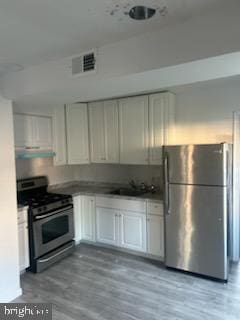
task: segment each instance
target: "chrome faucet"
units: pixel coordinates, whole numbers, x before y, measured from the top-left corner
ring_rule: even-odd
[[[129,184],[133,189],[137,189],[137,186],[134,180],[132,179],[129,183]]]
[[[148,189],[148,187],[143,181],[140,185],[140,190],[146,192]]]

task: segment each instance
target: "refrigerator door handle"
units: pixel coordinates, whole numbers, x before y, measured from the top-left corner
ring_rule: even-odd
[[[169,166],[168,155],[169,154],[165,153],[164,158],[164,176],[165,184],[164,182],[165,188],[165,206],[166,214],[170,214],[170,207],[169,190]]]

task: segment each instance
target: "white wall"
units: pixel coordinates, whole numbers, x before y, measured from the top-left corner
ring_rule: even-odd
[[[17,215],[16,190],[16,183],[13,140],[13,130],[12,107],[10,102],[4,101],[0,101],[0,146],[1,150],[0,161],[0,221],[0,298],[0,302],[8,302],[21,294],[19,278],[18,255],[18,246]]]
[[[176,144],[199,143],[207,143],[232,142],[232,134],[233,111],[240,110],[240,79],[229,79],[215,82],[209,82],[203,85],[197,85],[185,88],[175,90],[177,94],[176,123]]]

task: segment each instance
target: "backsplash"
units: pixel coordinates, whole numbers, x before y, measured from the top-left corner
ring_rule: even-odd
[[[67,182],[74,180],[74,166],[53,166],[53,158],[36,158],[34,159],[16,159],[16,174],[17,178],[24,178],[42,175],[48,176],[49,182],[50,185]]]
[[[48,175],[50,185],[67,182],[75,180],[80,181],[119,183],[127,183],[133,179],[137,183],[144,182],[148,184],[154,183],[157,186],[162,187],[162,166],[130,165],[104,164],[99,164],[59,166],[54,167],[52,158],[37,158],[35,159],[16,159],[16,174],[18,179],[23,178],[41,175]]]
[[[92,164],[86,165],[77,166],[75,173],[75,180],[88,181],[104,182],[117,183],[127,183],[131,180],[134,179],[136,183],[144,182],[148,184],[152,183],[158,186],[162,187],[162,166],[131,165],[106,164]]]

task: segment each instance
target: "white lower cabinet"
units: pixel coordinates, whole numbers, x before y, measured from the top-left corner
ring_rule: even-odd
[[[164,220],[163,216],[157,215],[149,214],[147,218],[147,244],[148,242],[147,248],[147,252],[150,254],[157,256],[164,257]]]
[[[119,224],[118,212],[114,209],[97,207],[96,210],[96,241],[99,242],[111,245],[117,246],[118,244]]]
[[[146,250],[146,214],[134,212],[126,211],[121,211],[119,215],[120,221],[120,238],[119,236],[120,241],[119,245],[124,248],[139,251],[145,252]]]
[[[22,272],[27,268],[29,267],[29,243],[28,230],[27,211],[23,210],[25,211],[20,210],[19,212],[18,210],[18,239],[19,259],[19,271]]]
[[[96,212],[96,241],[102,243],[137,251],[146,251],[146,214],[128,211],[124,211],[110,208],[97,207]]]
[[[149,201],[147,204],[147,251],[149,254],[157,256],[163,258],[164,256],[164,214],[163,203]]]
[[[75,242],[78,243],[82,240],[99,243],[150,254],[151,255],[164,258],[164,227],[163,206],[161,203],[122,199],[118,198],[86,196],[79,196],[75,196],[73,200],[74,204],[75,238]]]
[[[97,229],[96,241],[98,242],[136,251],[146,252],[146,205],[145,201],[128,200],[117,198],[112,198],[96,197],[96,231]]]
[[[81,223],[82,205],[82,196],[74,196],[73,199],[74,217],[74,239],[76,244],[80,243],[81,237]]]
[[[93,241],[94,243],[95,239],[95,220],[96,222],[95,215],[95,197],[89,196],[83,196],[82,201],[82,205],[81,224],[81,238],[84,240]]]
[[[95,242],[95,232],[96,234],[95,227],[96,222],[95,213],[95,197],[93,196],[83,196],[79,195],[81,196],[76,196],[73,198],[74,210],[74,214],[75,236],[75,242],[78,243],[82,240],[86,240],[88,241]]]

